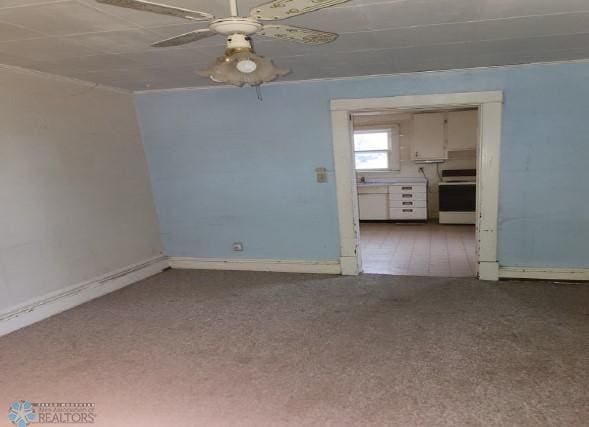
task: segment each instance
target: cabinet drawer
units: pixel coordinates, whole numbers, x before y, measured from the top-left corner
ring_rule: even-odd
[[[392,201],[402,200],[405,201],[415,201],[417,200],[424,201],[428,198],[427,197],[425,192],[421,193],[404,192],[402,193],[389,193],[389,200]]]
[[[390,200],[389,203],[389,207],[392,208],[426,208],[426,201],[424,200],[420,200],[410,199],[408,200]]]
[[[427,219],[427,208],[390,208],[389,213],[390,219],[400,219],[398,220],[406,219],[410,219],[423,220]]]
[[[389,186],[389,194],[412,193],[425,193],[426,191],[426,186],[421,184],[408,184],[406,185],[401,185]]]

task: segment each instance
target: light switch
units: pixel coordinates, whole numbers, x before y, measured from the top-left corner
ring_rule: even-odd
[[[317,183],[326,183],[328,179],[327,176],[327,169],[324,167],[318,167],[315,169],[316,175],[316,179]]]

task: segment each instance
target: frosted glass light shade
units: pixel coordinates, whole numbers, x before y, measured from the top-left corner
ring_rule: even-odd
[[[250,49],[234,50],[228,49],[223,57],[220,57],[205,70],[196,72],[202,76],[209,77],[211,80],[239,86],[247,85],[256,86],[266,82],[272,81],[281,76],[288,74],[289,70],[275,67],[271,60],[257,55]],[[252,61],[255,65],[255,69],[251,72],[243,72],[238,69],[237,64],[241,61]]]

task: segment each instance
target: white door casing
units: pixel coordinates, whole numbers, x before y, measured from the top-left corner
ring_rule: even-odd
[[[375,110],[408,110],[420,108],[479,107],[479,139],[477,147],[477,219],[476,223],[478,268],[479,278],[485,280],[499,280],[499,268],[497,258],[497,232],[500,164],[501,128],[503,91],[488,91],[486,92],[475,92],[423,95],[417,95],[362,99],[340,99],[331,101],[332,134],[340,239],[340,262],[343,275],[356,275],[362,271],[359,247],[359,221],[356,179],[353,160],[352,133],[350,115],[355,112]]]

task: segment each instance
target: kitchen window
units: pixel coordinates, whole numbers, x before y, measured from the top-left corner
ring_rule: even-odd
[[[398,127],[394,127],[383,129],[363,129],[354,131],[354,147],[355,169],[361,171],[398,170],[398,155],[393,155],[399,151],[398,142],[399,138]]]

